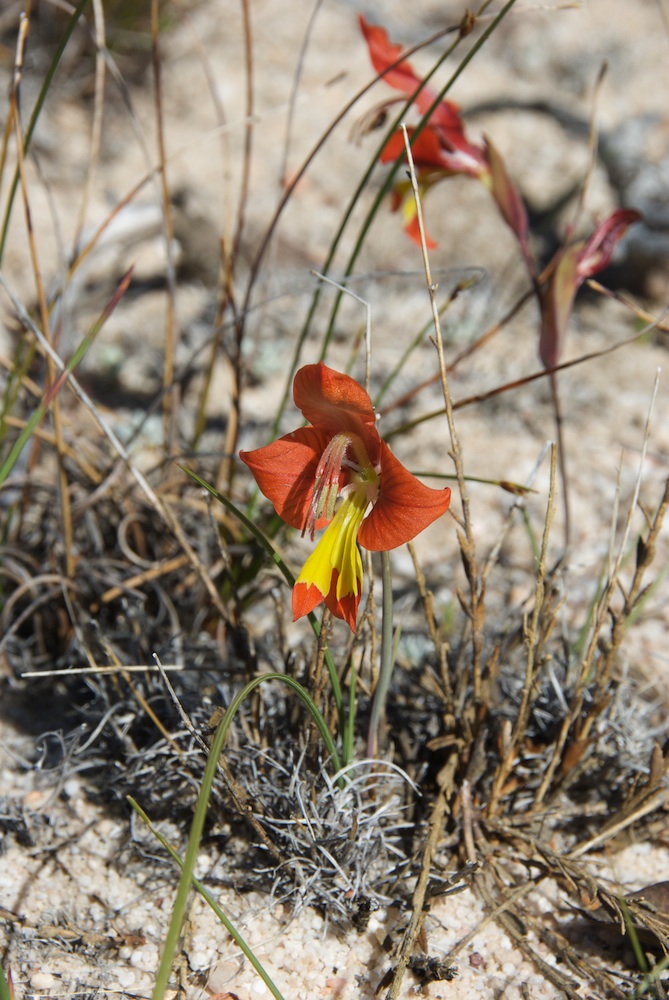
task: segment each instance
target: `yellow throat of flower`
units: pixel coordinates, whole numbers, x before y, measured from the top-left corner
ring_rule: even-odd
[[[305,563],[296,582],[315,587],[325,598],[331,590],[333,570],[337,570],[336,593],[337,600],[346,595],[356,595],[361,591],[363,572],[362,562],[357,544],[357,535],[369,503],[367,484],[353,482],[346,490],[346,494],[339,509],[314,550]]]

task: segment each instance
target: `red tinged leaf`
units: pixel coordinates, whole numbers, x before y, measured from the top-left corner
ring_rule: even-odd
[[[525,205],[515,184],[508,173],[504,160],[490,139],[486,137],[485,142],[484,155],[489,167],[489,176],[483,180],[489,184],[491,191],[504,220],[514,233],[520,246],[526,265],[531,276],[534,274],[534,266],[529,247],[529,232],[527,211]]]
[[[553,260],[553,265],[546,284],[539,291],[541,314],[541,330],[539,346],[540,358],[545,367],[550,368],[558,364],[576,293],[584,280],[598,273],[610,263],[617,243],[630,225],[642,218],[637,211],[629,209],[619,209],[598,225],[591,237],[558,251]]]
[[[635,210],[627,209],[619,209],[597,226],[593,234],[583,247],[579,256],[578,265],[578,273],[579,285],[586,279],[598,273],[610,264],[617,244],[631,224],[641,220],[641,214]]]
[[[550,276],[547,284],[540,292],[539,297],[541,313],[541,325],[539,345],[539,355],[544,367],[551,368],[558,364],[561,352],[563,338],[567,328],[575,296],[579,283],[577,275],[578,256],[582,243],[558,252],[554,269]]]

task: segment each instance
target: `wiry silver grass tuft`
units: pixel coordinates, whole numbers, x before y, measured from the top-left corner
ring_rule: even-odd
[[[251,746],[226,756],[235,776],[253,804],[254,814],[284,858],[279,864],[255,869],[259,880],[270,880],[274,896],[289,900],[296,910],[315,905],[328,916],[348,919],[390,901],[387,891],[397,872],[406,863],[405,844],[412,825],[406,817],[408,799],[419,792],[403,769],[383,761],[359,760],[333,776],[325,761],[316,766],[308,764],[307,750],[281,755],[281,749],[261,751]]]

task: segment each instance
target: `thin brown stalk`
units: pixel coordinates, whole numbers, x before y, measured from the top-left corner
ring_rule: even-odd
[[[170,733],[143,694],[137,687],[134,682],[130,673],[122,668],[123,666],[111,647],[104,641],[104,637],[102,637],[103,644],[111,660],[119,669],[120,674],[130,690],[137,702],[161,735],[179,755],[184,754],[178,743]]]
[[[619,291],[614,291],[607,288],[593,278],[586,281],[586,283],[589,288],[601,295],[618,302],[623,305],[628,309],[638,318],[651,325],[650,329],[656,329],[663,333],[669,333],[669,327],[661,321],[661,317],[666,315],[667,309],[663,310],[660,318],[656,318],[650,313]],[[644,334],[649,331],[645,330]]]
[[[419,562],[414,544],[410,541],[406,544],[413,562],[417,588],[423,604],[425,616],[433,645],[439,658],[440,670],[440,677],[443,688],[444,703],[446,716],[454,719],[455,702],[451,679],[449,674],[447,657],[449,645],[442,639],[434,611],[433,594],[428,590],[426,581]]]
[[[551,371],[550,382],[555,419],[559,466],[563,492],[564,530],[564,538],[565,550],[569,549],[571,534],[569,490],[566,459],[566,451],[564,439],[564,422],[559,397],[557,375]]]
[[[79,244],[91,196],[95,176],[99,161],[102,133],[105,85],[105,73],[106,63],[104,53],[106,48],[105,25],[105,20],[102,0],[92,0],[94,18],[96,50],[94,100],[90,149],[88,165],[75,233],[74,246]]]
[[[553,370],[550,374],[550,383],[555,417],[557,438],[560,473],[563,490],[563,503],[565,523],[564,528],[565,550],[569,549],[571,534],[569,492],[565,447],[563,429],[563,418],[560,403],[558,389],[557,375]],[[582,214],[586,198],[588,186],[597,162],[597,154],[598,138],[596,114],[596,105],[607,68],[605,63],[600,69],[595,86],[593,105],[589,134],[589,161],[585,176],[579,192],[573,222],[567,227],[567,240],[574,231]],[[538,281],[544,279],[543,274]]]
[[[214,109],[221,139],[222,162],[224,166],[222,179],[224,212],[223,221],[225,236],[219,237],[219,246],[221,262],[219,277],[216,313],[213,323],[214,332],[209,352],[209,359],[204,368],[203,384],[197,400],[193,434],[190,447],[195,452],[206,425],[206,415],[208,410],[209,396],[214,377],[214,369],[220,355],[223,338],[223,322],[228,300],[227,290],[230,286],[230,282],[225,275],[225,269],[229,271],[224,248],[232,243],[232,228],[228,234],[224,221],[232,214],[225,212],[225,206],[231,203],[230,190],[231,181],[230,170],[224,167],[229,160],[229,143],[226,128],[226,115],[209,56],[197,31],[193,29],[190,19],[186,13],[185,20],[191,30],[192,44],[199,54],[209,93]],[[219,477],[217,482],[225,481]]]
[[[231,488],[235,454],[239,428],[241,397],[241,373],[240,364],[234,359],[227,357],[228,376],[230,383],[230,405],[227,416],[227,422],[222,455],[217,478],[217,488],[223,492],[229,492]]]
[[[279,173],[281,187],[285,187],[288,168],[288,162],[297,97],[306,55],[312,32],[319,10],[322,4],[322,0],[314,0],[307,22],[295,65],[295,69],[289,98],[286,122],[286,131],[281,163]]]
[[[62,452],[71,462],[78,466],[84,475],[93,483],[97,485],[102,481],[102,475],[99,470],[88,462],[78,449],[63,442]],[[33,432],[33,436],[47,444],[57,449],[58,445],[56,435],[41,427],[37,427]],[[4,417],[4,421],[7,426],[22,430],[27,426],[27,421],[8,414]]]
[[[447,373],[452,374],[460,363],[472,355],[496,336],[534,295],[534,289],[528,289],[503,316],[457,355],[447,366]],[[417,385],[390,404],[379,411],[379,416],[382,417],[396,409],[405,406],[421,391],[439,381],[441,373],[437,372]]]
[[[249,0],[241,0],[241,6],[243,18],[245,66],[245,124],[244,147],[241,184],[236,224],[231,253],[233,269],[236,262],[243,235],[249,191],[253,141],[254,117],[254,79],[253,42]]]
[[[18,112],[14,117],[17,153],[17,162],[21,186],[29,249],[42,325],[47,342],[51,345],[50,312],[42,278],[28,192],[28,185],[24,155],[24,139],[21,126],[20,116]],[[64,461],[66,449],[63,437],[63,428],[59,397],[55,395],[51,404],[58,461],[58,476],[65,555],[65,571],[68,578],[73,577],[74,567],[73,535],[68,481]],[[19,92],[22,73],[24,49],[29,25],[28,18],[23,18],[17,46],[13,89]],[[52,360],[47,356],[47,390],[53,386],[56,380],[56,371]]]
[[[25,39],[28,31],[29,23],[28,15],[22,12],[20,16],[17,44],[17,54],[15,60],[15,74],[13,84],[10,89],[6,119],[3,131],[2,144],[0,152],[0,185],[1,187],[8,155],[10,141],[15,128],[15,119],[18,115],[20,89],[19,87],[20,75],[19,68],[20,64],[19,55],[23,53],[25,48]]]
[[[646,816],[665,806],[669,798],[669,791],[665,788],[657,792],[635,809],[611,824],[607,824],[605,829],[570,851],[568,855],[569,859],[578,859],[596,847],[600,847],[609,840]]]
[[[253,136],[254,81],[252,33],[249,0],[241,0],[244,31],[245,73],[246,84],[245,99],[245,133],[241,183],[235,230],[229,254],[223,244],[224,283],[223,288],[224,295],[223,302],[233,311],[235,338],[234,347],[230,357],[231,377],[230,405],[224,447],[224,454],[217,481],[222,490],[229,493],[232,488],[232,479],[234,468],[233,456],[236,452],[240,422],[243,381],[243,342],[245,330],[245,308],[240,313],[235,306],[234,285],[235,267],[243,235],[249,192]]]
[[[503,543],[519,511],[524,507],[526,495],[522,494],[517,496],[507,515],[499,533],[488,553],[485,563],[481,571],[482,579],[487,580],[493,568],[497,563]],[[534,467],[523,485],[526,491],[531,491],[539,469],[550,446],[550,443],[543,447]]]
[[[497,908],[496,922],[501,925],[520,950],[545,978],[562,991],[571,1000],[582,1000],[578,989],[580,984],[567,976],[543,959],[541,955],[532,948],[527,938],[525,927],[525,914],[521,920],[512,907],[512,901],[535,887],[535,883],[531,881],[509,889],[505,886],[501,877],[496,871],[495,862],[491,856],[488,861],[488,869],[484,871],[481,879],[477,879],[474,885],[489,909]],[[491,872],[495,875],[498,882],[503,886],[504,898],[500,905],[493,890]]]
[[[157,495],[142,472],[133,462],[127,450],[79,383],[74,374],[70,373],[67,380],[75,395],[89,412],[116,453],[122,461],[152,507],[171,531],[187,556],[191,565],[197,574],[223,621],[229,624],[231,620],[229,611],[223,603],[216,587],[207,570],[189,542],[174,513],[168,504]],[[4,288],[20,318],[33,333],[59,370],[64,371],[66,366],[28,314],[19,299],[10,289],[0,271],[0,286]]]
[[[96,604],[91,606],[92,613],[96,613],[97,609],[102,605],[110,602],[121,596],[129,590],[159,578],[171,572],[178,570],[189,563],[188,555],[183,553],[149,568],[143,572],[135,575],[124,580],[122,584],[108,589],[101,596]]]
[[[609,655],[609,659],[613,659],[621,644],[628,621],[633,612],[642,594],[643,579],[646,571],[652,563],[655,557],[657,540],[660,534],[669,506],[669,478],[665,482],[663,494],[651,523],[647,539],[638,543],[637,549],[635,569],[631,585],[626,595],[624,606],[621,613],[616,616],[612,632],[611,649],[613,656]]]
[[[477,566],[475,541],[461,451],[453,414],[453,406],[448,381],[438,305],[436,299],[437,288],[432,279],[422,209],[410,142],[406,125],[402,124],[402,128],[412,188],[416,206],[422,253],[435,333],[434,341],[437,352],[445,408],[451,443],[451,457],[454,462],[462,507],[464,532],[458,532],[461,554],[470,589],[470,596],[468,612],[472,626],[472,674],[475,702],[480,702],[481,693],[484,605],[484,588],[479,579]]]
[[[314,660],[309,671],[309,686],[312,699],[326,717],[328,713],[327,696],[324,700],[324,695],[328,681],[328,673],[325,667],[325,656],[331,636],[332,616],[328,609],[324,607]],[[308,742],[318,745],[318,730],[311,717],[308,722],[309,730]]]
[[[502,901],[498,901],[493,898],[490,888],[484,888],[481,883],[481,878],[473,879],[472,884],[475,890],[484,900],[487,912],[468,933],[464,935],[448,953],[443,960],[447,964],[451,964],[457,957],[486,927],[495,922],[501,922],[502,915],[508,911],[513,903],[520,900],[535,888],[534,882],[528,882],[511,890]],[[485,865],[481,873],[482,878],[486,879]],[[490,849],[486,846],[486,851]]]
[[[410,922],[404,935],[391,984],[387,994],[387,1000],[396,1000],[399,994],[405,972],[417,938],[425,921],[426,913],[425,907],[428,884],[435,853],[443,832],[444,818],[448,808],[448,797],[446,791],[452,783],[457,764],[457,754],[452,754],[440,775],[440,791],[431,813],[428,837],[424,848],[420,873],[412,899],[412,912]]]
[[[580,356],[549,368],[543,368],[531,374],[496,387],[486,392],[473,395],[454,401],[452,407],[454,411],[489,400],[511,390],[516,389],[553,374],[608,355],[647,337],[654,329],[663,329],[662,320],[669,310],[666,306],[658,317],[650,317],[650,321],[646,327],[638,333],[615,343],[609,347]],[[439,408],[392,429],[384,435],[386,439],[409,430],[430,420],[443,416],[446,412],[446,408]]]
[[[152,62],[154,82],[154,94],[159,162],[157,170],[160,181],[162,203],[166,260],[166,283],[167,287],[165,325],[163,381],[163,411],[165,440],[168,452],[173,454],[175,441],[178,389],[174,382],[176,342],[175,305],[176,295],[176,276],[173,256],[174,230],[171,201],[167,178],[161,76],[161,60],[159,44],[159,0],[151,0],[151,28]]]
[[[639,470],[618,553],[600,597],[593,611],[590,639],[582,661],[579,675],[571,701],[570,710],[563,721],[549,762],[534,800],[532,810],[537,811],[552,786],[557,767],[561,764],[568,737],[581,714],[588,683],[596,679],[600,696],[609,682],[615,659],[611,658],[597,677],[597,668],[594,662],[605,622],[610,613],[611,602],[618,584],[622,562],[628,543],[639,494],[650,430],[650,418],[657,391],[658,383],[657,377],[646,423]],[[665,494],[669,503],[669,482]],[[662,510],[664,515],[665,505],[661,503],[658,513]]]
[[[659,373],[657,373],[645,426],[639,468],[617,557],[610,573],[608,581],[598,605],[589,644],[584,658],[579,686],[585,683],[585,678],[591,675],[593,663],[598,646],[600,636],[605,620],[609,616],[613,595],[619,584],[619,576],[631,534],[633,520],[639,496],[650,432],[650,422],[659,384]],[[634,592],[630,591],[626,599],[626,607],[632,607],[641,586],[643,574],[648,565],[644,559],[637,563],[633,584]],[[601,694],[608,683],[613,667],[614,658],[607,658],[608,664],[597,679],[597,687]],[[661,504],[658,510],[660,527],[666,508],[665,504]],[[618,638],[618,646],[622,638],[621,634]]]
[[[541,632],[540,623],[544,608],[545,586],[547,570],[548,547],[555,509],[556,471],[556,445],[551,448],[550,484],[539,565],[537,566],[534,605],[531,617],[525,628],[526,661],[525,676],[519,707],[505,753],[500,762],[493,783],[487,813],[493,816],[501,797],[507,780],[513,769],[521,745],[525,737],[539,666],[538,657],[541,641]]]
[[[590,122],[588,141],[589,159],[583,182],[580,188],[575,208],[573,221],[567,228],[567,241],[577,227],[583,211],[590,182],[597,163],[598,136],[597,119],[597,104],[608,67],[605,61],[601,66],[598,73],[594,88],[592,112]]]
[[[29,620],[38,606],[52,600],[55,592],[51,585],[57,588],[60,584],[64,584],[76,591],[77,585],[72,581],[63,581],[63,577],[58,573],[44,573],[30,577],[10,594],[5,601],[0,618],[0,631],[2,635],[0,642],[0,653],[11,636],[19,630],[24,621]],[[15,605],[19,603],[25,595],[38,592],[39,588],[46,586],[51,587],[47,592],[40,595],[12,621],[11,613]]]

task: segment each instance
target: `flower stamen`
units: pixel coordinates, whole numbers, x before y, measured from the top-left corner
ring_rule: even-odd
[[[378,475],[371,463],[363,443],[357,434],[338,433],[332,437],[322,454],[317,467],[308,515],[302,532],[303,536],[308,532],[312,540],[319,521],[331,521],[335,514],[335,507],[338,496],[348,496],[352,492],[362,490],[368,501],[376,498],[376,490],[371,487],[378,482]],[[342,473],[346,479],[342,483]],[[347,454],[350,448],[353,454]]]

